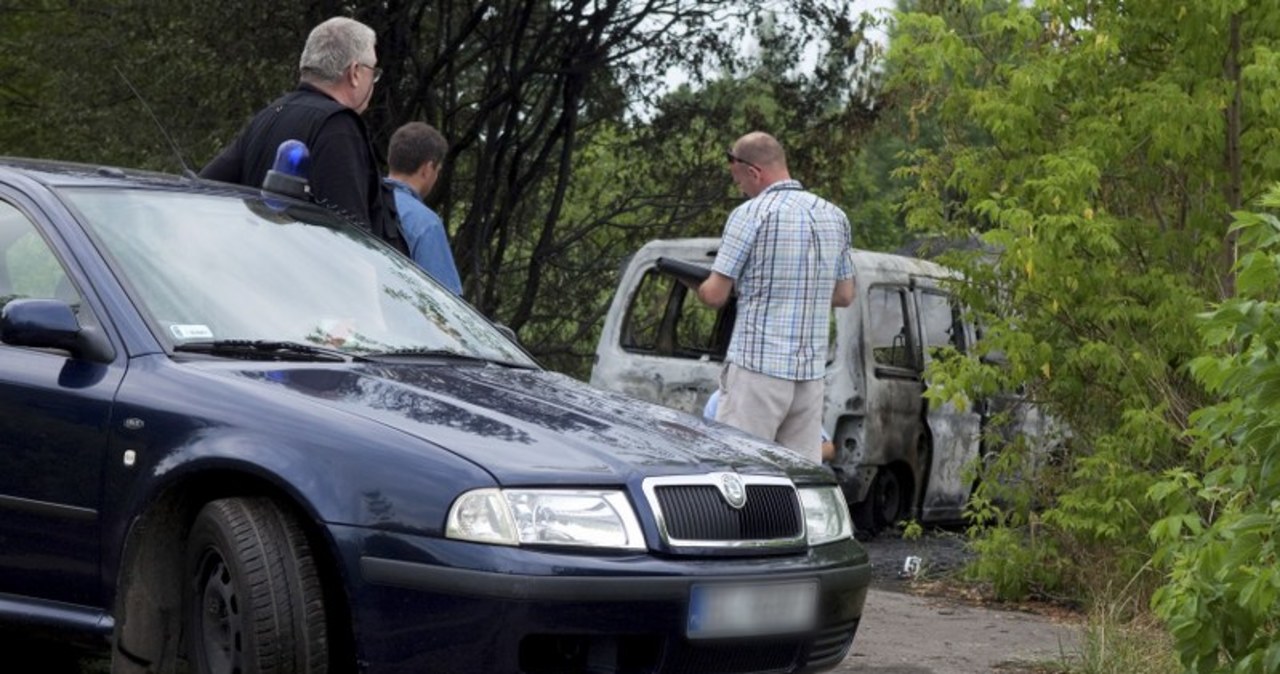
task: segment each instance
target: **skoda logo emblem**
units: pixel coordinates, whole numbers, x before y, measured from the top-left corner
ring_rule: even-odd
[[[736,509],[740,509],[744,507],[746,503],[746,494],[744,485],[740,476],[735,473],[720,473],[718,477],[718,486],[722,495],[730,506]]]

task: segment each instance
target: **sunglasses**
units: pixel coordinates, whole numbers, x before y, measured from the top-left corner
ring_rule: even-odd
[[[734,154],[732,150],[726,150],[726,157],[729,163],[739,163],[757,170],[761,170],[760,167],[753,163],[743,159]]]

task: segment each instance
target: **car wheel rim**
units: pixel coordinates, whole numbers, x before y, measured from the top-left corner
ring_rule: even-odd
[[[242,640],[240,607],[233,580],[229,570],[222,558],[211,552],[205,564],[200,587],[200,605],[198,609],[199,633],[202,646],[200,650],[206,666],[204,670],[213,674],[237,674],[241,672],[240,659]]]

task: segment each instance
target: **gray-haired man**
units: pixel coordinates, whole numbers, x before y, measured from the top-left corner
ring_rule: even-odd
[[[296,90],[285,94],[257,113],[234,141],[200,172],[203,178],[258,187],[273,163],[278,146],[290,138],[306,142],[311,154],[310,186],[314,200],[339,212],[406,252],[389,196],[384,196],[369,133],[361,115],[368,107],[381,70],[377,65],[376,36],[371,27],[351,19],[336,16],[316,26],[309,35],[299,61],[300,82]]]

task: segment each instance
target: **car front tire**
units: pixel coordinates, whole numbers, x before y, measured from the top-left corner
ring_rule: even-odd
[[[186,577],[190,583],[184,607],[188,663],[194,674],[320,674],[328,671],[329,657],[323,594],[309,544],[298,522],[268,498],[227,498],[205,504],[193,523],[186,554]]]

